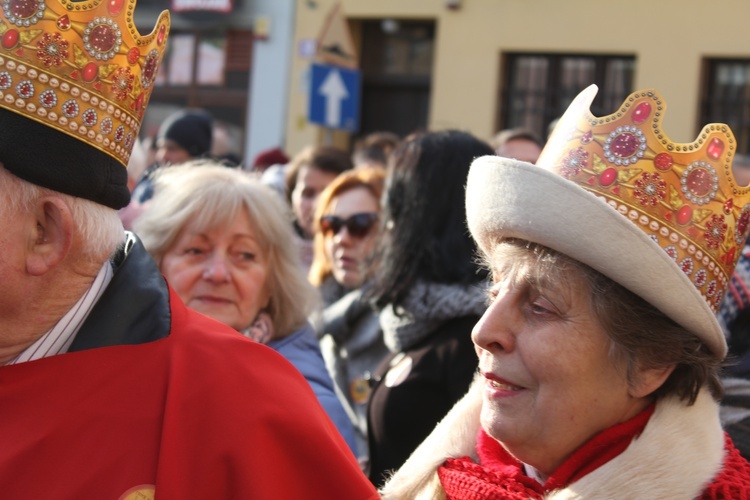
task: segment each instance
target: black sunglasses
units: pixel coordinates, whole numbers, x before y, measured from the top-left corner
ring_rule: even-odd
[[[378,214],[370,212],[365,213],[358,213],[344,219],[337,216],[329,215],[321,217],[320,222],[321,231],[326,235],[337,235],[344,226],[345,226],[350,236],[357,238],[362,238],[368,234],[378,220]]]

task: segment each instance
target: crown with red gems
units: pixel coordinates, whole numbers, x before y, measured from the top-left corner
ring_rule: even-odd
[[[646,90],[631,94],[616,113],[603,117],[594,117],[589,110],[597,90],[593,85],[579,94],[557,125],[537,164],[568,179],[605,200],[608,204],[639,227],[657,243],[687,276],[714,312],[718,309],[750,228],[750,190],[737,184],[731,171],[737,144],[729,127],[723,124],[707,124],[693,143],[685,144],[672,143],[660,125],[667,105],[656,91]]]
[[[60,0],[0,0],[0,107],[19,114],[71,136],[109,155],[124,165],[127,164],[148,103],[165,46],[170,23],[168,11],[161,14],[151,35],[140,36],[133,20],[135,0],[98,0],[82,1]]]

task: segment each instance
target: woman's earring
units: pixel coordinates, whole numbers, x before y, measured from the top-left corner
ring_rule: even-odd
[[[273,338],[274,330],[271,315],[264,309],[259,312],[251,326],[244,332],[246,336],[260,343],[266,343]]]

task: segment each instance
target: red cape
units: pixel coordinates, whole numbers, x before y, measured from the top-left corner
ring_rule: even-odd
[[[378,497],[346,445],[318,403],[306,380],[282,357],[269,348],[249,341],[234,331],[186,308],[170,289],[172,328],[168,337],[148,343],[98,348],[64,354],[26,363],[0,367],[0,489],[4,498],[40,498],[111,499],[126,498],[125,493],[139,491],[152,499],[154,489],[159,499],[333,499],[373,499]]]

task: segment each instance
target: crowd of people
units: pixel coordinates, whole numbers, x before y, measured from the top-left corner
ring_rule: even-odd
[[[206,110],[185,108],[168,117],[149,141],[136,139],[170,21],[167,12],[158,19],[155,38],[123,31],[120,50],[107,55],[115,75],[136,75],[144,88],[137,97],[116,86],[84,82],[86,100],[45,78],[28,79],[27,58],[51,53],[13,50],[1,78],[12,82],[0,104],[0,265],[4,283],[0,298],[0,487],[11,498],[283,498],[340,499],[750,498],[750,247],[744,246],[750,229],[750,176],[727,127],[706,127],[690,148],[675,147],[661,132],[661,96],[655,91],[634,92],[617,113],[602,119],[589,114],[596,87],[585,89],[560,119],[546,143],[526,129],[501,130],[490,142],[459,130],[417,131],[403,138],[385,130],[365,135],[349,149],[317,144],[290,155],[275,146],[251,162],[215,153],[216,123]],[[117,24],[127,15],[104,4],[64,15],[40,3],[39,26],[83,23],[104,8]],[[42,32],[19,24],[25,44]],[[84,43],[81,33],[69,30],[64,43]],[[90,93],[113,105],[95,108]],[[33,96],[52,111],[38,113]]]

